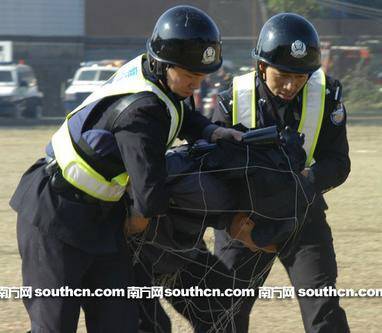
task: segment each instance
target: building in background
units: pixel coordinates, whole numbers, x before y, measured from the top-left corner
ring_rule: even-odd
[[[22,60],[34,68],[41,88],[44,94],[44,115],[64,115],[61,97],[67,80],[72,77],[80,62],[105,59],[129,59],[145,50],[145,43],[151,32],[156,20],[163,11],[171,7],[186,2],[176,0],[64,0],[0,0],[0,41],[12,41],[13,59],[17,61]],[[192,0],[187,2],[206,11],[218,24],[222,33],[224,58],[239,66],[251,66],[250,50],[255,45],[256,39],[262,25],[269,15],[266,5],[267,0]],[[340,5],[329,19],[319,18],[313,20],[323,40],[330,41],[332,45],[353,45],[359,38],[381,40],[382,32],[381,20],[377,18],[364,19],[340,14],[347,8]],[[325,0],[325,3],[339,1]]]
[[[83,40],[85,33],[85,5],[84,0],[2,0],[0,4],[0,40],[12,41],[13,58],[14,62],[25,62],[33,67],[40,87],[44,94],[43,111],[44,115],[63,115],[60,98],[62,83],[71,75],[73,70],[83,58],[84,51]]]

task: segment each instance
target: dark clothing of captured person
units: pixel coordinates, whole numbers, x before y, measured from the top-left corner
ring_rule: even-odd
[[[337,268],[331,232],[326,220],[324,210],[328,209],[322,198],[322,207],[311,211],[303,228],[298,242],[287,256],[280,255],[279,258],[287,271],[295,290],[302,288],[323,288],[327,286],[335,286],[337,275]],[[350,170],[350,161],[348,155],[348,146],[345,123],[346,121],[345,110],[341,100],[341,84],[327,76],[326,90],[325,109],[320,133],[314,155],[315,162],[311,167],[312,172],[309,178],[313,183],[318,195],[343,183],[347,177]],[[263,81],[256,75],[255,83],[256,87],[257,123],[256,128],[276,125],[280,128],[287,126],[297,130],[301,118],[302,96],[302,91],[289,103],[273,97]],[[348,332],[348,327],[345,313],[339,305],[339,297],[321,297],[317,298],[298,298],[302,314],[305,330],[309,332]],[[249,277],[253,274],[251,260],[253,253],[238,242],[230,243],[230,238],[224,231],[216,230],[215,235],[215,254],[230,268],[238,268],[238,277]],[[219,103],[220,109],[215,112],[213,121],[232,126],[232,88],[219,96]],[[255,299],[248,298],[235,317],[235,325],[238,332],[248,332],[249,315]],[[269,271],[258,281],[258,286],[262,285]],[[276,255],[263,253],[270,259],[264,262],[270,262]],[[340,114],[340,122],[335,117],[335,113]]]
[[[237,274],[235,269],[228,268],[222,261],[208,250],[203,240],[203,236],[207,227],[218,229],[228,229],[235,215],[243,211],[251,212],[256,221],[255,234],[251,234],[256,244],[263,246],[275,243],[285,253],[292,250],[301,229],[305,222],[307,211],[311,209],[320,209],[320,203],[314,199],[314,187],[299,172],[304,168],[305,154],[301,146],[300,140],[294,141],[292,134],[282,149],[277,143],[279,134],[271,127],[274,143],[259,145],[259,131],[256,131],[257,145],[227,141],[220,141],[215,145],[208,145],[198,142],[196,148],[200,155],[196,154],[194,149],[186,146],[179,147],[167,153],[168,183],[172,190],[171,206],[165,217],[153,218],[144,234],[133,237],[131,245],[139,264],[135,266],[139,282],[143,285],[163,285],[168,288],[204,288],[225,290],[229,288],[249,288],[255,285],[272,265],[273,258],[259,253],[251,253],[250,263],[252,270],[250,275]],[[245,301],[245,297],[183,297],[166,298],[179,313],[186,317],[198,332],[235,332],[235,327],[230,322],[232,317]],[[142,301],[140,313],[140,327],[147,332],[171,332],[169,320],[158,301],[149,299]]]

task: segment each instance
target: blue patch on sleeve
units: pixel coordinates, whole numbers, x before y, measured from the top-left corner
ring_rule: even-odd
[[[339,103],[338,107],[330,114],[330,118],[333,124],[337,126],[339,126],[343,124],[345,120],[345,111],[343,106],[342,103]]]

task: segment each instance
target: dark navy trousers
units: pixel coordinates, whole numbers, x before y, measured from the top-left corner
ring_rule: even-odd
[[[125,288],[130,285],[134,285],[134,276],[132,268],[132,256],[127,249],[115,253],[99,255],[90,254],[66,244],[53,235],[43,233],[28,221],[19,218],[17,222],[17,234],[20,254],[22,259],[22,267],[23,285],[35,288],[58,288],[65,286],[72,288],[88,288],[93,291],[98,288]],[[76,332],[81,306],[84,311],[86,321],[87,331],[91,333],[98,332],[129,333],[137,332],[138,320],[138,305],[125,297],[91,298],[59,297],[33,297],[32,299],[24,298],[24,303],[30,317],[33,333],[67,333]]]

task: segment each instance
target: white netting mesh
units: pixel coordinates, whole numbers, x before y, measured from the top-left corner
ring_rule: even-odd
[[[289,166],[286,170],[250,163],[250,146],[247,146],[246,163],[241,167],[215,170],[203,170],[205,155],[200,158],[199,170],[180,174],[171,175],[171,177],[198,177],[198,184],[204,207],[182,207],[178,205],[172,207],[178,213],[182,211],[198,216],[200,232],[195,233],[185,242],[189,246],[176,248],[161,241],[159,223],[172,223],[174,229],[183,222],[181,218],[158,217],[153,223],[157,222],[151,233],[147,230],[141,234],[134,236],[129,244],[134,254],[134,259],[147,279],[142,285],[163,286],[167,288],[188,288],[192,286],[197,286],[201,288],[233,288],[256,288],[262,284],[270,269],[276,256],[285,256],[297,239],[301,229],[308,219],[308,212],[316,196],[306,193],[306,186],[301,181],[302,177],[293,170],[288,154],[282,147],[278,148]],[[202,240],[212,213],[217,218],[218,214],[236,213],[244,212],[255,221],[260,217],[270,222],[275,221],[281,224],[285,221],[292,222],[293,226],[286,240],[278,246],[278,254],[270,254],[259,250],[255,252],[243,251],[238,241],[229,238],[227,233],[225,242],[219,251],[219,256],[214,255],[208,248],[212,248],[211,239],[207,240],[207,247]],[[236,332],[234,317],[240,315],[241,307],[248,298],[240,297],[210,297],[196,298],[184,296],[168,299],[174,308],[190,321],[197,331],[210,332]],[[290,193],[295,196],[292,201],[294,205],[290,210],[293,214],[289,216],[271,216],[263,214],[256,209],[255,199],[256,189],[256,175],[252,171],[257,168],[287,175],[292,179]],[[244,176],[242,186],[239,190],[242,195],[247,195],[251,209],[212,209],[208,207],[206,196],[211,195],[204,187],[204,177],[214,177],[223,172],[228,173],[234,171],[242,171]],[[147,332],[165,332],[169,329],[161,318],[161,310],[159,301],[146,300],[141,312],[147,327]],[[227,267],[225,259],[233,250],[237,253],[246,253],[241,257],[237,257],[232,267]],[[145,247],[150,247],[157,255],[150,259],[145,253]],[[170,272],[163,273],[163,266],[168,264]],[[181,239],[176,239],[177,244],[183,244]],[[171,263],[180,260],[175,265]],[[171,271],[172,266],[176,267]]]

